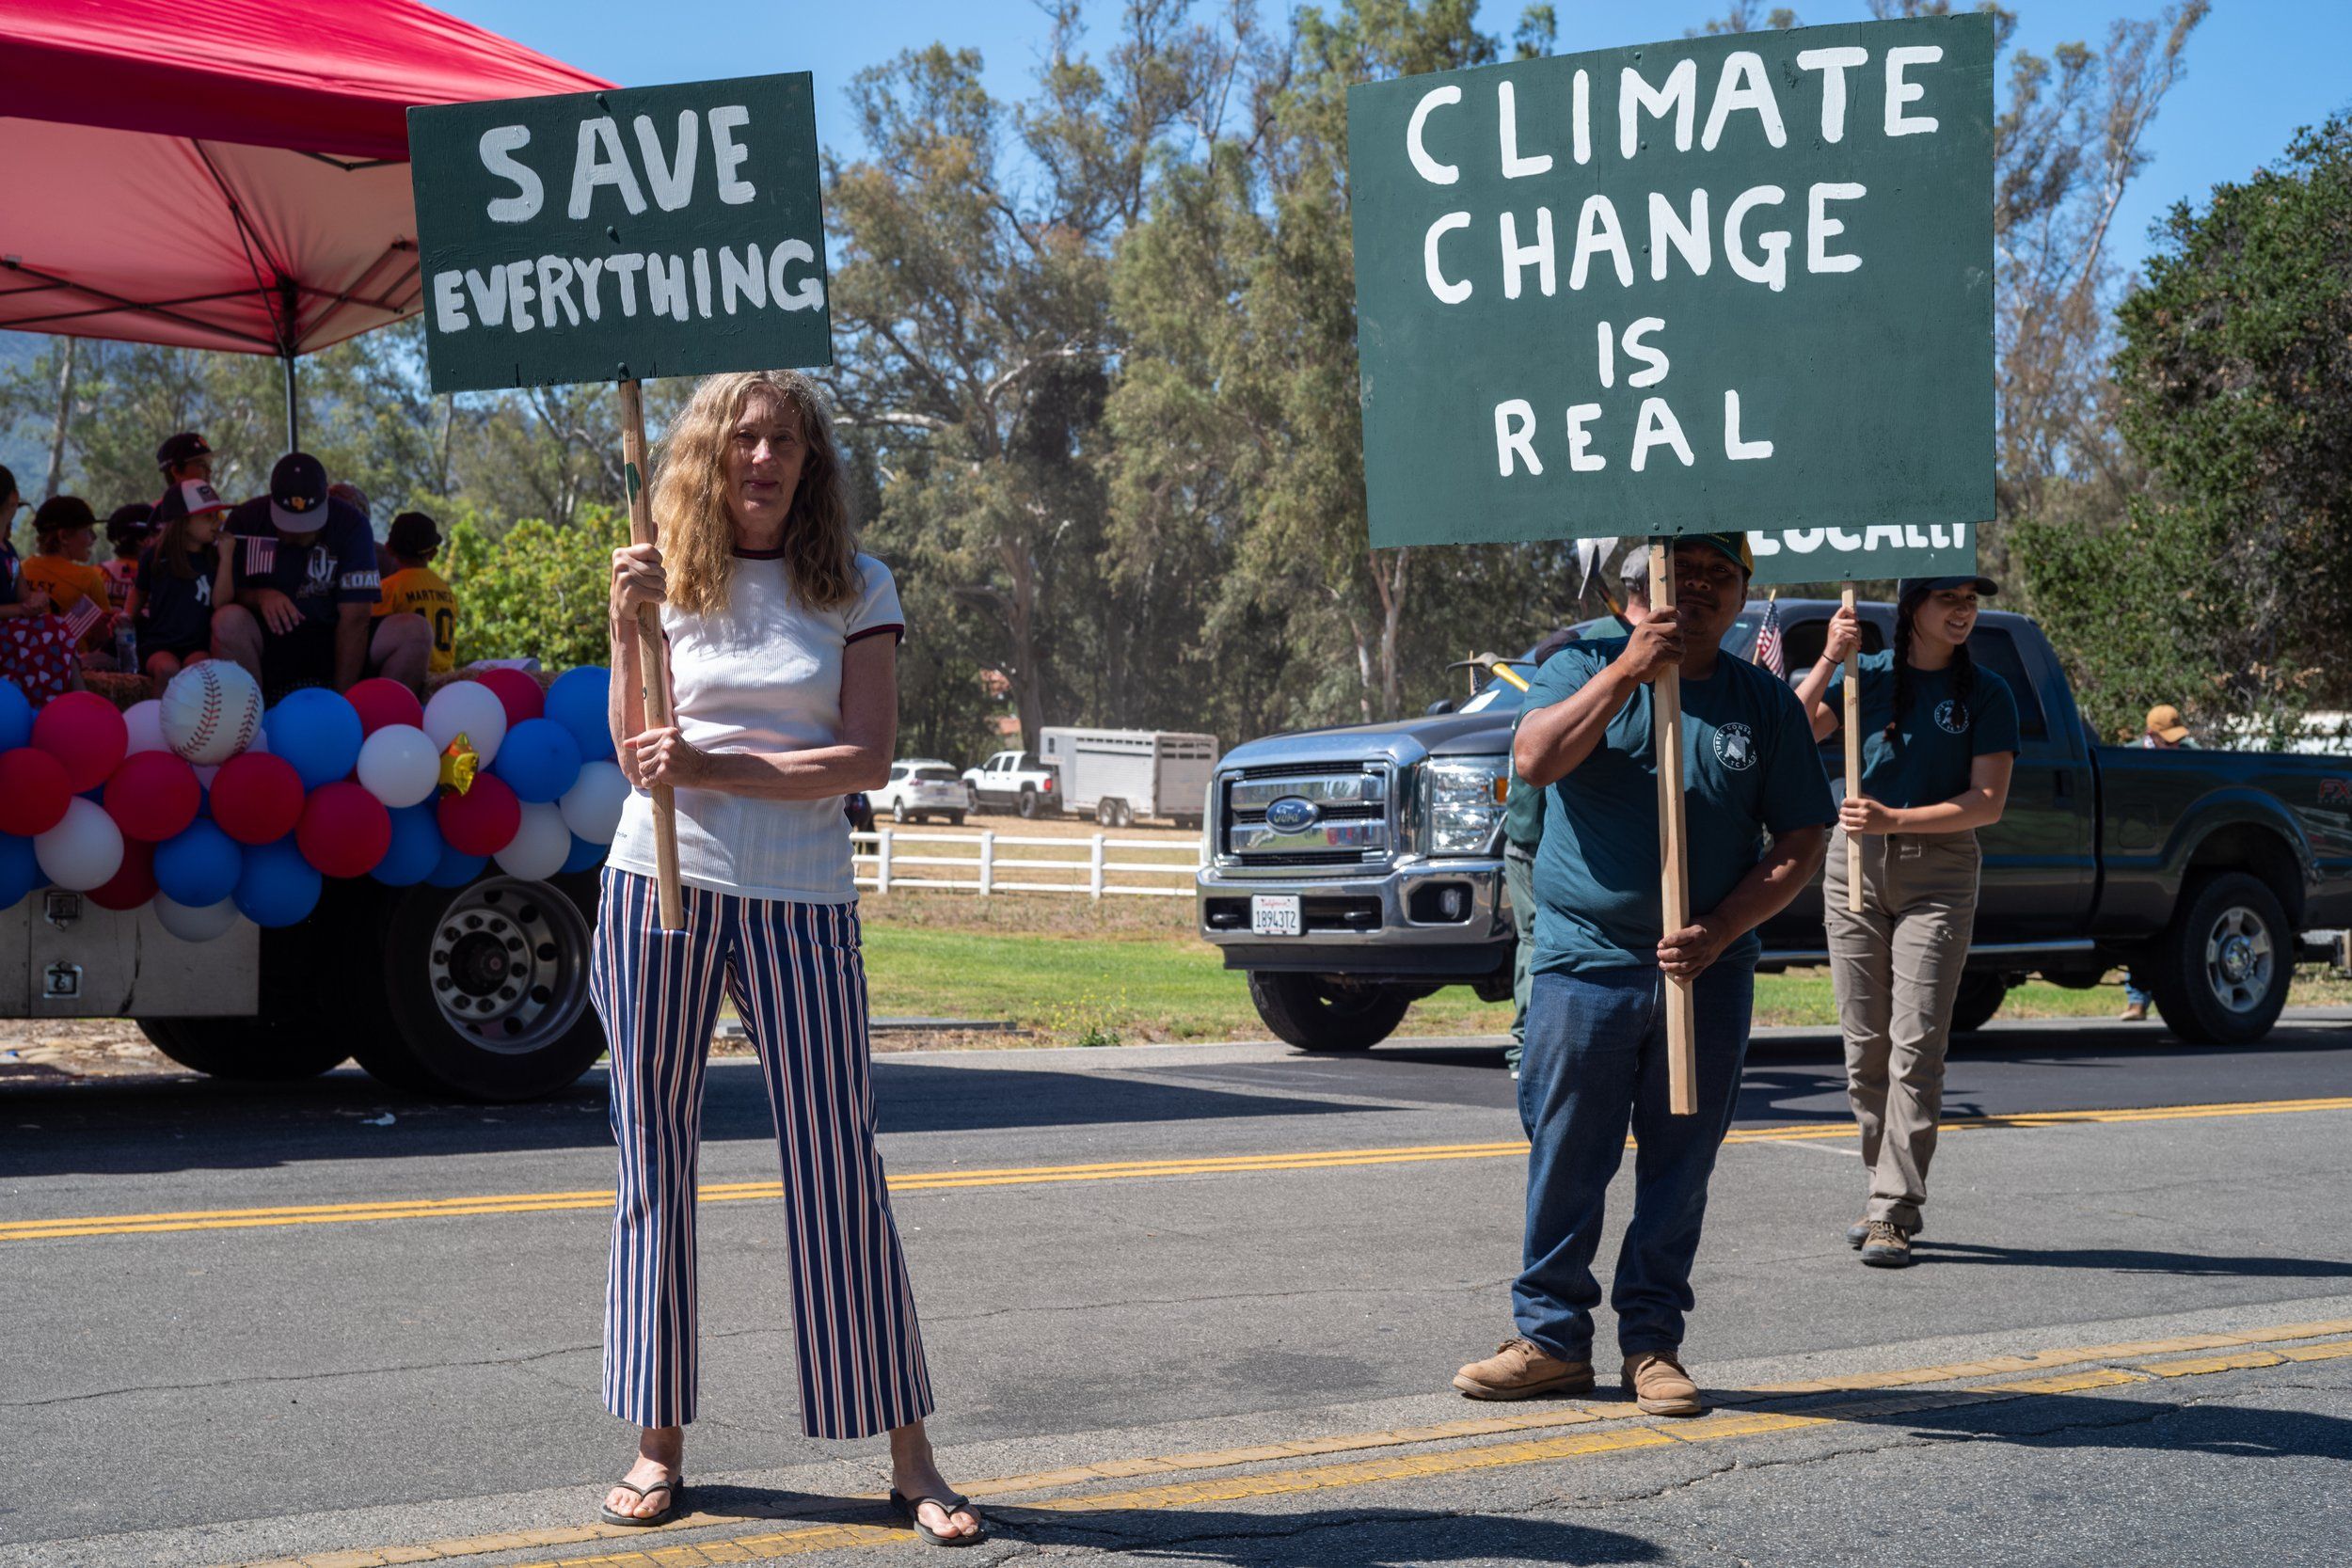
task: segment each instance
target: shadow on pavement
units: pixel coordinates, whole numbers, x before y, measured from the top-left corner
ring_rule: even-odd
[[[348,1068],[297,1085],[239,1085],[204,1080],[98,1082],[10,1090],[0,1098],[0,1177],[265,1168],[294,1162],[610,1148],[602,1070],[593,1072],[562,1096],[525,1105],[453,1105],[414,1101]],[[1268,1090],[1248,1094],[1105,1073],[1009,1069],[977,1072],[880,1059],[874,1070],[882,1129],[886,1134],[1114,1125],[1336,1114],[1378,1115],[1384,1110]],[[706,1081],[705,1142],[772,1141],[773,1124],[760,1072],[749,1063],[715,1065]]]
[[[1913,1243],[1920,1262],[2081,1269],[2118,1274],[2165,1275],[2190,1277],[2302,1278],[2352,1278],[2352,1260],[2283,1257],[2208,1255],[2137,1249],[2060,1248],[2038,1249],[1939,1242],[1924,1236]]]

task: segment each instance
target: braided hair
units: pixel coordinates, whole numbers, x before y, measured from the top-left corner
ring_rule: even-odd
[[[1910,701],[1914,671],[1911,662],[1915,613],[1929,594],[1920,591],[1903,599],[1899,605],[1895,637],[1894,689],[1890,721],[1883,733],[1890,743],[1900,746],[1899,724]],[[1973,694],[1974,679],[1973,657],[1965,642],[1954,648],[1952,669],[1955,686],[1955,700],[1963,710],[1967,711]]]

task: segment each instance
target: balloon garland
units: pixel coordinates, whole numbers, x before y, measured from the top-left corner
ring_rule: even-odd
[[[235,665],[212,660],[182,672],[162,696],[122,712],[95,693],[68,693],[37,711],[14,684],[0,678],[0,909],[50,885],[82,893],[107,910],[152,907],[163,928],[185,942],[213,941],[243,918],[270,928],[307,919],[330,879],[372,878],[388,886],[462,886],[493,862],[506,874],[533,880],[602,863],[628,793],[604,726],[609,673],[600,667],[568,671],[544,694],[533,677],[509,669],[447,684],[424,703],[389,680],[363,681],[346,697],[323,689],[300,689],[262,713],[259,690]]]

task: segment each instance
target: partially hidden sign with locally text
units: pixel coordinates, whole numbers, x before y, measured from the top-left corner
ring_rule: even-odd
[[[1973,569],[1976,526],[1993,515],[1992,20],[1974,15],[1705,38],[1390,81],[1350,90],[1349,148],[1368,500],[1375,546],[1749,530],[1761,580],[1820,580]]]
[[[438,392],[831,364],[832,358],[812,82],[806,73],[410,109],[408,119],[432,386]]]

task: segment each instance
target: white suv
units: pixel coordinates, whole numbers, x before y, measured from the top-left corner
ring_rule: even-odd
[[[942,816],[951,824],[961,825],[972,803],[970,790],[951,764],[938,759],[912,758],[893,762],[886,784],[868,797],[875,814],[888,813],[895,822],[923,821]]]

